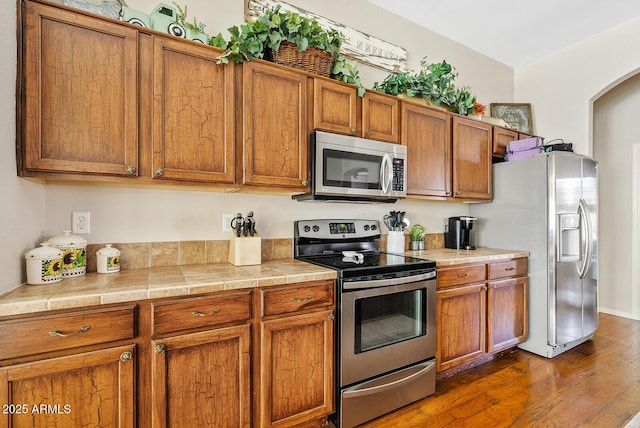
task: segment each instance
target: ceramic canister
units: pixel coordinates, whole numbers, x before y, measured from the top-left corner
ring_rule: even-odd
[[[42,242],[40,247],[31,250],[25,254],[27,275],[27,283],[33,285],[60,282],[62,279],[62,272],[63,254],[61,250],[51,247],[49,242]]]
[[[86,253],[87,241],[83,238],[76,235],[72,235],[70,230],[64,230],[63,234],[49,239],[50,244],[63,252],[63,256],[62,273],[63,277],[73,277],[83,275],[86,273]]]
[[[105,244],[105,247],[100,249],[96,252],[97,262],[97,273],[114,273],[120,271],[120,257],[121,251],[115,248],[112,248],[112,244]]]

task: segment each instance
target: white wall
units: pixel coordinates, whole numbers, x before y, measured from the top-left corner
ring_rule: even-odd
[[[16,42],[13,36],[16,31],[16,4],[8,1],[5,5],[5,13],[0,14],[0,27],[4,29],[5,36],[0,41],[0,50],[3,54],[3,61],[0,61],[0,130],[0,180],[2,187],[0,194],[0,260],[2,260],[2,275],[0,275],[0,291],[14,287],[24,281],[23,264],[24,253],[35,246],[44,231],[45,218],[44,189],[39,185],[17,178],[15,157],[16,149],[15,105],[16,57],[17,53]]]
[[[0,168],[5,198],[0,205],[0,230],[3,239],[0,251],[5,267],[0,284],[0,293],[13,288],[25,281],[23,255],[42,240],[70,227],[71,211],[91,211],[91,234],[86,237],[90,243],[113,242],[133,242],[224,238],[221,228],[221,213],[254,210],[262,233],[267,238],[291,237],[293,219],[337,216],[360,218],[370,217],[380,219],[383,213],[391,209],[405,210],[412,221],[425,224],[431,232],[442,231],[442,220],[449,216],[469,213],[467,207],[461,204],[404,201],[393,206],[379,205],[300,203],[291,200],[289,196],[273,196],[184,191],[147,190],[78,186],[40,185],[16,177],[15,158],[15,113],[14,94],[16,41],[9,36],[0,41],[1,51],[9,53],[9,59],[0,65],[0,124],[5,131],[0,136]],[[294,0],[290,3],[407,49],[409,68],[417,69],[424,55],[431,63],[445,59],[459,70],[459,85],[470,84],[481,103],[512,101],[513,97],[513,69],[376,7],[364,0],[315,2],[311,0]],[[206,30],[210,35],[220,32],[228,38],[227,28],[244,23],[243,1],[211,2],[207,0],[191,0],[186,2],[190,18],[195,17],[207,25]],[[370,89],[374,81],[382,81],[388,72],[363,65],[359,68],[364,85]],[[158,2],[154,0],[127,0],[128,6],[149,13]],[[7,13],[0,18],[6,34],[15,34],[15,14]]]
[[[637,125],[638,110],[640,112],[640,75],[636,75],[610,90],[594,103],[594,156],[599,162],[599,178],[601,188],[608,190],[600,192],[600,217],[599,222],[601,230],[599,242],[600,253],[599,262],[599,273],[602,282],[600,304],[605,311],[626,316],[632,315],[636,319],[640,319],[640,313],[634,313],[634,302],[632,298],[633,238],[633,196],[632,175],[634,167],[633,148],[634,144],[640,143],[640,129]]]
[[[594,102],[601,96],[640,71],[640,19],[636,19],[571,46],[515,71],[515,102],[529,102],[533,104],[535,132],[548,138],[561,138],[574,144],[575,151],[603,159],[599,171],[601,177],[599,234],[601,239],[599,280],[600,310],[634,318],[631,308],[632,297],[640,295],[640,290],[631,288],[630,263],[635,262],[630,259],[631,233],[625,235],[624,227],[630,228],[631,151],[628,140],[637,140],[637,113],[639,108],[636,93],[630,101],[628,91],[615,89],[616,94],[606,97],[600,107],[594,110]],[[625,87],[636,91],[637,87]]]
[[[592,155],[592,105],[594,100],[609,89],[637,72],[640,66],[640,17],[552,54],[534,63],[515,70],[515,102],[523,102],[532,103],[535,132],[549,139],[562,138],[574,144],[575,151],[588,155]]]

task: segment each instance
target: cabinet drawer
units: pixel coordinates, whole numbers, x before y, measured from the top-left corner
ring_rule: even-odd
[[[528,270],[527,258],[520,258],[501,262],[493,262],[488,265],[488,279],[493,279],[516,276],[526,275]]]
[[[135,332],[135,305],[131,306],[79,311],[56,315],[45,315],[8,321],[0,323],[0,359],[10,358],[103,343],[134,338]]]
[[[437,274],[437,287],[442,288],[473,283],[477,282],[481,282],[485,280],[485,264],[476,264],[474,265],[467,265],[454,267],[450,268],[438,269]]]
[[[302,285],[295,285],[287,287],[265,288],[261,289],[262,297],[262,316],[266,316],[287,313],[314,308],[325,307],[334,304],[335,281],[327,281],[320,283],[314,283]]]
[[[207,297],[182,299],[156,303],[152,304],[153,324],[153,336],[171,332],[218,325],[236,322],[244,322],[251,317],[251,297],[250,290],[246,292]]]

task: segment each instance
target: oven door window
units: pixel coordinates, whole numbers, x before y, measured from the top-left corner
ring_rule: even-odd
[[[426,289],[420,289],[391,294],[379,295],[355,300],[355,353],[357,354],[388,346],[400,342],[426,335],[427,320],[426,307]]]
[[[382,188],[380,175],[381,167],[383,160],[382,156],[335,150],[323,149],[323,185],[342,188],[369,189],[378,190]]]

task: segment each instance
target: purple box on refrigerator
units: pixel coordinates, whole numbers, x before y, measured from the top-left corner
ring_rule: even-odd
[[[516,152],[524,151],[534,149],[541,149],[543,145],[542,139],[538,137],[531,137],[529,138],[512,141],[507,144],[506,151],[511,153]]]

